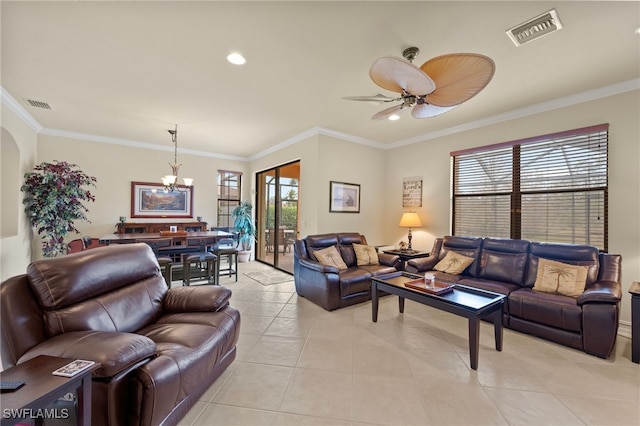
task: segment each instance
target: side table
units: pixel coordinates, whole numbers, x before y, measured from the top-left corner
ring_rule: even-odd
[[[635,363],[640,363],[640,282],[633,282],[629,290],[632,298],[631,303],[631,329],[632,336],[631,341],[632,351],[631,360]]]
[[[43,410],[47,406],[67,393],[77,391],[77,424],[89,426],[91,422],[91,380],[92,372],[101,366],[98,363],[70,378],[52,375],[53,371],[75,360],[41,355],[16,366],[0,372],[0,379],[4,381],[24,381],[25,385],[13,392],[3,392],[0,397],[2,412],[1,425],[13,425],[26,418],[35,420],[36,425],[41,425],[46,418],[68,418],[70,413],[66,413],[62,410]]]
[[[385,250],[384,253],[399,256],[402,261],[402,270],[404,270],[406,266],[406,262],[409,260],[418,258],[427,257],[430,255],[430,252],[419,251],[411,250],[413,251],[403,250]]]

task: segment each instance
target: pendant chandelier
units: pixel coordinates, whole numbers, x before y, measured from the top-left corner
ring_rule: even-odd
[[[193,178],[183,178],[184,185],[186,188],[181,188],[178,184],[178,175],[179,169],[182,164],[177,164],[177,123],[174,130],[167,130],[171,135],[172,141],[174,145],[174,163],[169,163],[172,170],[172,174],[163,176],[162,180],[164,187],[164,193],[175,192],[184,192],[189,190],[193,183]]]

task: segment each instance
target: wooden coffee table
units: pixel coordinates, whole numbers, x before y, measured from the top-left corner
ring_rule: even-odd
[[[491,319],[494,325],[495,345],[497,351],[501,351],[503,343],[503,327],[502,323],[504,295],[456,284],[452,291],[441,295],[431,294],[405,287],[404,283],[421,278],[421,276],[405,272],[398,272],[372,278],[372,321],[377,323],[379,301],[378,290],[399,296],[399,312],[404,313],[404,302],[406,298],[422,304],[467,318],[469,323],[469,348],[471,369],[477,370],[478,364],[480,320],[484,318]]]
[[[41,355],[30,360],[1,372],[0,376],[2,380],[11,381],[23,381],[27,383],[15,391],[2,393],[0,398],[2,409],[1,425],[12,425],[16,423],[23,417],[32,417],[36,424],[42,424],[43,418],[41,413],[51,416],[57,415],[64,419],[67,413],[44,412],[45,407],[67,393],[77,391],[78,402],[77,409],[77,425],[91,425],[91,377],[94,370],[100,367],[98,363],[70,378],[52,375],[53,371],[75,360]]]

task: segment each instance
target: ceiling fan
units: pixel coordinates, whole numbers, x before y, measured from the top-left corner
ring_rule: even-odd
[[[409,47],[403,51],[404,59],[387,56],[376,59],[369,70],[370,77],[379,87],[399,94],[395,97],[389,97],[379,93],[372,96],[356,96],[343,98],[349,100],[376,102],[402,102],[398,105],[382,110],[373,116],[372,120],[383,120],[411,108],[413,118],[429,118],[449,111],[470,99],[484,89],[493,77],[495,70],[495,62],[490,58],[481,54],[466,53],[447,54],[430,59],[420,67],[415,66],[412,62],[420,51],[417,47]]]

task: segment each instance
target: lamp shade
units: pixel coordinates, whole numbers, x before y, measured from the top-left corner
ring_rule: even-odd
[[[419,217],[417,213],[413,212],[404,212],[399,225],[401,227],[415,228],[418,227],[422,227],[422,224]]]

